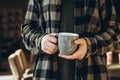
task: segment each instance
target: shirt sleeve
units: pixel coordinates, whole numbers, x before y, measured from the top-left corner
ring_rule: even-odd
[[[86,52],[85,58],[91,55],[102,55],[108,51],[113,49],[114,48],[113,45],[113,41],[115,41],[117,36],[115,35],[117,35],[116,30],[118,30],[118,27],[116,21],[116,13],[112,0],[100,0],[100,11],[99,9],[100,13],[101,21],[102,25],[101,26],[102,28],[99,34],[97,34],[93,37],[85,37],[83,38],[87,41],[88,49],[87,54]],[[118,32],[120,32],[119,30]]]
[[[39,5],[35,0],[29,0],[28,6],[27,9],[25,16],[25,18],[21,29],[21,33],[23,38],[23,42],[25,45],[25,46],[27,49],[32,51],[34,53],[32,54],[37,54],[41,52],[40,43],[42,38],[44,34],[42,29],[41,26],[41,19],[39,14],[40,10]]]

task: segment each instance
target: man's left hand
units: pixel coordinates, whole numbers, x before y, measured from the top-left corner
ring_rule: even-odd
[[[87,44],[85,39],[81,38],[76,40],[75,39],[75,44],[79,45],[79,47],[77,51],[71,55],[64,55],[59,53],[59,57],[61,57],[67,59],[79,59],[79,60],[83,59],[85,55],[87,52]]]

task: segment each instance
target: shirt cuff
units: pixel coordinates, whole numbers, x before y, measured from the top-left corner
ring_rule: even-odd
[[[94,55],[97,50],[97,42],[95,38],[88,38],[84,37],[83,39],[85,39],[87,44],[87,52],[85,56],[84,57],[84,58],[88,58],[90,55]]]
[[[37,40],[36,38],[36,47],[37,48],[33,49],[33,53],[36,55],[39,55],[44,53],[41,48],[41,42],[42,38],[48,33],[46,33],[42,34]]]

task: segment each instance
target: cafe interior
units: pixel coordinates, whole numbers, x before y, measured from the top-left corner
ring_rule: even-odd
[[[0,0],[0,80],[32,80],[33,75],[33,71],[34,61],[35,57],[32,55],[31,51],[27,50],[24,45],[22,41],[21,32],[21,25],[23,21],[23,17],[24,17],[27,6],[28,0]],[[113,50],[113,52],[109,51],[105,54],[107,55],[110,54],[112,55],[112,59],[107,59],[106,57],[106,60],[108,71],[110,75],[111,80],[120,80],[120,45],[120,36],[117,37],[119,37],[118,44],[117,42],[116,47],[118,46],[117,50]],[[117,21],[120,22],[120,0],[112,0],[114,1],[117,14]],[[120,28],[120,25],[119,26]]]

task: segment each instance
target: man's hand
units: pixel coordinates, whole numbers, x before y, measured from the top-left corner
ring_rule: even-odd
[[[58,48],[56,44],[54,43],[57,43],[57,38],[56,38],[54,33],[50,33],[52,34],[48,34],[43,37],[41,41],[41,47],[42,51],[49,54],[53,54],[58,51]]]
[[[67,55],[59,54],[59,58],[60,57],[67,59],[80,59],[80,60],[84,58],[84,57],[87,52],[87,47],[86,40],[85,40],[81,38],[82,39],[77,39],[75,42],[75,44],[78,44],[79,46],[78,50],[74,53],[71,55]]]

